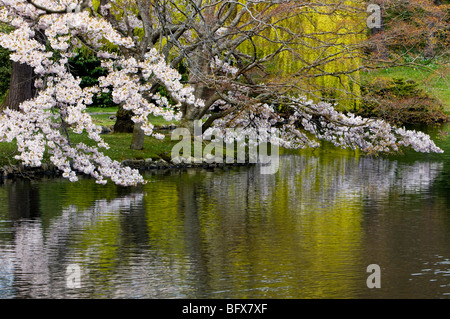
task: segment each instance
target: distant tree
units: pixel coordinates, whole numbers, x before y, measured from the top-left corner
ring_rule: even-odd
[[[382,9],[382,27],[372,29],[372,34],[369,42],[373,48],[385,47],[383,54],[376,50],[372,51],[375,64],[379,62],[379,58],[385,62],[390,62],[405,63],[405,56],[409,59],[438,59],[441,57],[448,57],[450,44],[450,2],[446,0],[376,0]],[[388,49],[390,57],[385,53]]]

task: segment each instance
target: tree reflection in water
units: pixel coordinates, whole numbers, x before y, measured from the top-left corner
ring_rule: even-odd
[[[408,247],[408,236],[422,237],[424,217],[432,211],[438,218],[427,221],[426,229],[446,237],[450,230],[441,226],[448,219],[432,209],[442,209],[439,198],[434,197],[434,207],[430,200],[430,187],[444,168],[441,162],[418,161],[410,164],[379,158],[340,156],[289,156],[281,156],[279,173],[272,175],[260,175],[258,167],[228,169],[211,171],[194,169],[185,171],[157,172],[148,174],[149,183],[143,187],[124,190],[116,186],[93,188],[91,180],[83,180],[78,186],[64,182],[43,181],[30,183],[16,182],[0,188],[0,197],[7,197],[9,205],[0,207],[0,268],[0,296],[26,298],[92,297],[97,298],[126,297],[137,298],[222,297],[229,298],[258,297],[283,298],[326,297],[350,297],[367,296],[365,267],[372,262],[401,263],[404,256],[422,259],[431,245],[444,255],[446,246],[433,240],[417,242],[414,249]],[[77,263],[81,268],[81,288],[71,289],[66,286],[66,267]],[[408,223],[398,217],[398,209],[420,213],[408,216]],[[412,262],[402,269],[408,277],[419,264]],[[403,250],[397,261],[385,258],[397,258],[390,253],[393,246]],[[386,275],[390,281],[405,290],[407,286]],[[47,204],[52,198],[56,203]]]

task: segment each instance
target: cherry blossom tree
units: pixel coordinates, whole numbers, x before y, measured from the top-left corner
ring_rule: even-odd
[[[273,16],[281,9],[285,12],[293,8],[267,1],[167,1],[163,2],[146,0],[98,2],[70,0],[0,0],[0,21],[13,27],[12,32],[0,34],[0,45],[10,51],[11,61],[29,66],[33,69],[35,96],[21,103],[18,109],[6,108],[0,116],[0,142],[17,142],[18,154],[15,158],[28,166],[41,166],[45,152],[66,178],[76,182],[79,173],[90,175],[99,183],[106,183],[108,179],[120,185],[134,185],[146,182],[137,170],[124,166],[104,155],[102,150],[109,147],[100,134],[101,130],[86,111],[96,93],[111,92],[114,102],[132,113],[137,128],[147,135],[161,139],[165,136],[155,132],[148,119],[149,115],[162,116],[167,120],[177,120],[190,129],[194,120],[202,120],[204,134],[210,134],[212,130],[223,134],[230,127],[239,127],[245,136],[253,136],[265,130],[269,138],[275,129],[279,134],[271,142],[287,148],[318,147],[318,140],[327,140],[341,147],[357,148],[367,152],[388,152],[410,147],[419,152],[442,152],[426,134],[394,127],[383,121],[367,119],[339,112],[331,104],[323,102],[315,103],[292,92],[259,82],[254,82],[244,70],[253,68],[269,57],[252,58],[243,64],[244,55],[231,54],[247,38],[244,25],[251,24],[254,31],[273,26]],[[99,79],[99,85],[80,88],[81,80],[70,73],[67,60],[76,55],[81,47],[91,49],[101,61],[107,74]],[[188,35],[188,31],[197,26],[196,21],[227,21],[230,17],[237,23],[224,29],[220,23],[210,30]],[[185,84],[176,68],[184,60],[190,67],[190,82]],[[149,9],[156,10],[159,21],[176,18],[186,23],[164,24],[153,22]],[[69,132],[75,134],[86,134],[92,143],[72,143]],[[223,37],[225,48],[213,49],[222,42],[215,40],[212,48],[209,37]],[[212,80],[220,88],[206,94]],[[164,87],[168,94],[167,98],[158,93],[157,87]],[[281,114],[276,109],[281,104],[288,108],[288,112]],[[169,35],[172,40],[162,44],[161,34]],[[286,49],[287,41],[279,42],[280,50]],[[269,10],[271,15],[257,15],[262,10]],[[190,44],[188,37],[194,38]],[[176,50],[178,54],[170,56]]]

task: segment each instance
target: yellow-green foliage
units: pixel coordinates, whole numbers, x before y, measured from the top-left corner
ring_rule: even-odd
[[[359,77],[358,70],[346,76],[346,73],[357,68],[362,64],[358,45],[364,38],[365,21],[366,15],[361,13],[364,8],[354,12],[347,10],[334,10],[334,0],[323,1],[324,5],[300,9],[296,12],[285,12],[286,18],[281,22],[279,14],[273,18],[274,27],[269,28],[259,36],[254,36],[252,40],[256,47],[258,56],[261,57],[270,54],[279,48],[283,42],[288,43],[283,51],[268,68],[269,73],[284,79],[291,77],[294,82],[306,92],[311,92],[310,96],[338,102],[342,106],[348,108],[356,108],[355,101],[348,100],[349,94],[360,96]],[[253,55],[254,47],[251,41],[246,41],[240,48],[246,52]],[[351,1],[346,1],[347,5],[351,6]]]
[[[325,0],[319,3],[312,3],[308,6],[292,10],[291,5],[279,10],[284,4],[274,6],[268,11],[266,2],[248,7],[254,17],[264,10],[264,16],[272,15],[272,26],[268,27],[262,32],[253,36],[238,48],[244,52],[252,56],[255,52],[258,57],[264,57],[276,51],[284,44],[283,51],[273,60],[268,63],[266,71],[271,75],[264,77],[264,81],[276,81],[281,79],[296,85],[301,90],[294,92],[309,97],[338,103],[341,108],[356,109],[360,106],[354,97],[360,97],[359,71],[349,72],[357,69],[362,64],[358,45],[364,40],[366,29],[366,16],[364,4],[351,1]],[[173,19],[177,20],[182,24],[188,11],[193,10],[190,4],[184,1],[175,1],[176,6],[169,8]],[[131,1],[117,1],[112,12],[119,21],[124,17],[125,11],[137,13],[137,6]],[[202,15],[207,18],[214,15],[214,11],[218,10],[220,6],[210,6]],[[250,13],[242,19],[242,24],[250,24],[244,30],[254,28],[255,24],[250,23]],[[168,39],[162,38],[161,42],[154,46],[161,51]],[[133,31],[135,36],[143,37],[143,30],[137,28]],[[169,60],[178,54],[174,47],[169,54]],[[191,35],[192,39],[199,37],[196,30],[192,30]],[[100,1],[94,0],[94,10],[98,10]]]

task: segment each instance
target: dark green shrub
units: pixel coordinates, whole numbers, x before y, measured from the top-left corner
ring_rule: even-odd
[[[98,77],[106,75],[106,71],[101,67],[101,62],[96,56],[80,53],[75,57],[69,60],[69,64],[70,68],[72,74],[81,78],[81,83],[80,85],[82,88],[99,84],[98,83]],[[103,93],[103,92],[94,97],[92,106],[99,107],[112,107],[117,106],[113,101],[111,93]]]
[[[0,47],[0,102],[3,101],[3,100],[7,93],[9,88],[11,72],[11,61],[9,57],[9,51],[5,49],[2,47]]]
[[[436,99],[430,96],[414,81],[401,78],[397,78],[377,77],[370,82],[361,86],[363,101],[358,114],[363,116],[370,117],[381,118],[391,123],[399,125],[410,124],[435,124],[445,122],[449,119],[444,110],[442,104]]]

